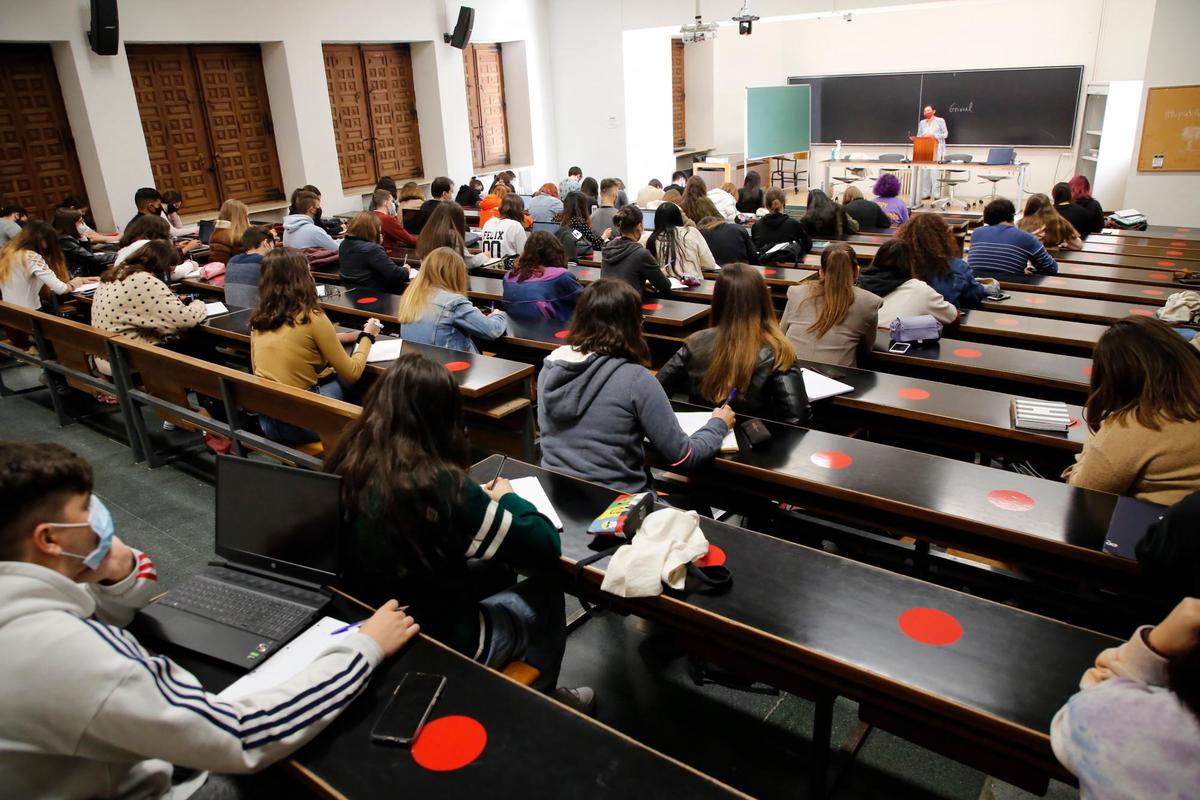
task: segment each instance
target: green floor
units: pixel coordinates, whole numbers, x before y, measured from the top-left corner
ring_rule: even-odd
[[[590,621],[570,636],[562,683],[596,687],[599,719],[756,797],[803,797],[813,705],[794,696],[758,694],[712,686],[696,687],[687,675],[685,658],[674,650],[671,640],[635,619],[607,615]],[[25,395],[0,399],[0,428],[3,438],[58,442],[88,459],[96,469],[96,490],[112,511],[119,536],[153,555],[163,587],[168,589],[212,558],[215,490],[203,473],[209,459],[153,470],[133,463],[129,447],[102,431],[119,429],[111,417],[59,428],[45,389]],[[966,800],[1012,800],[1033,796],[987,777],[979,772],[878,730],[871,730],[855,761],[842,771],[834,798],[952,798]],[[842,700],[835,711],[834,741],[841,741],[857,724],[855,704]],[[6,368],[2,374],[9,387],[37,386],[37,374],[28,368]],[[1046,797],[1062,800],[1079,797],[1075,789],[1054,783]]]

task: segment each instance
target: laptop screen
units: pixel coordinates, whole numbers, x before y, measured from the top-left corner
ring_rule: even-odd
[[[561,227],[559,223],[551,222],[544,222],[534,221],[532,224],[532,231],[545,231],[553,234]]]
[[[221,557],[231,562],[318,584],[331,583],[341,572],[340,545],[340,477],[323,473],[230,456],[219,456],[217,461],[215,550]]]

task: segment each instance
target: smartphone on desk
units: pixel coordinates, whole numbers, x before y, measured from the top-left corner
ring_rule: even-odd
[[[893,342],[888,349],[888,352],[898,354],[906,354],[911,347],[911,343],[903,342]]]
[[[445,676],[427,673],[409,672],[404,675],[371,732],[371,741],[387,744],[411,746],[425,724],[445,687],[447,680]]]

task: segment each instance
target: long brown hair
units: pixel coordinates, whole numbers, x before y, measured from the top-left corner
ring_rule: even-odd
[[[418,238],[416,251],[419,258],[423,259],[435,250],[442,247],[448,247],[462,253],[465,247],[464,242],[466,226],[462,207],[453,202],[443,201],[438,204],[430,214]]]
[[[683,197],[680,203],[680,207],[683,213],[692,220],[698,220],[707,215],[701,213],[701,209],[698,207],[701,200],[707,199],[707,187],[703,180],[696,176],[692,176],[687,181],[684,187]]]
[[[30,220],[18,234],[6,243],[0,251],[0,281],[7,280],[12,270],[25,263],[25,251],[31,251],[39,254],[58,278],[65,282],[69,280],[65,261],[59,241],[59,234],[51,225],[39,220]]]
[[[275,330],[285,325],[308,324],[314,314],[322,314],[309,264],[302,252],[289,246],[270,250],[263,258],[259,286],[259,305],[250,318],[249,325],[252,331],[267,332]]]
[[[110,267],[99,277],[102,283],[118,282],[137,272],[147,272],[165,283],[169,283],[172,268],[180,261],[179,253],[168,240],[154,240],[148,242],[118,265]]]
[[[396,315],[400,323],[411,323],[420,320],[424,315],[436,290],[441,289],[458,294],[465,294],[469,285],[465,264],[460,250],[456,251],[448,247],[441,247],[422,258],[420,269],[402,296]]]
[[[929,213],[918,213],[911,216],[896,232],[895,239],[907,243],[913,255],[913,271],[915,276],[927,282],[932,278],[943,277],[951,273],[950,260],[959,256],[958,246],[949,228],[939,214]]]
[[[51,223],[58,233],[60,237],[65,236],[78,239],[80,236],[78,228],[78,223],[82,219],[82,215],[78,210],[61,207],[55,210]]]
[[[1038,193],[1033,195],[1027,200],[1019,227],[1027,232],[1034,233],[1041,232],[1041,240],[1046,248],[1055,248],[1079,235],[1070,222],[1060,215],[1048,196]]]
[[[350,569],[353,578],[367,581],[369,592],[390,592],[396,581],[416,575],[430,576],[466,560],[447,530],[455,508],[461,504],[470,460],[460,392],[449,370],[419,353],[406,353],[397,358],[366,394],[361,414],[347,426],[335,451],[325,460],[324,471],[341,476],[342,508],[351,527],[358,521],[367,533],[356,542]]]
[[[1168,325],[1156,319],[1143,317],[1128,317],[1114,323],[1100,338],[1094,351],[1090,390],[1086,411],[1088,427],[1096,432],[1103,421],[1132,415],[1141,426],[1158,431],[1162,422],[1200,422],[1200,354]]]
[[[701,394],[713,403],[723,402],[734,388],[746,390],[758,363],[760,349],[765,345],[774,352],[773,370],[781,372],[790,369],[795,361],[794,349],[780,328],[765,280],[759,271],[744,263],[726,264],[717,279],[713,297],[712,324],[717,331],[711,361],[700,385]]]
[[[170,240],[170,223],[163,217],[153,214],[139,214],[126,228],[119,242],[119,247],[123,248],[137,241],[144,240]]]
[[[571,319],[568,343],[584,354],[593,353],[620,358],[646,366],[650,363],[649,349],[642,334],[642,298],[628,283],[618,279],[604,278],[587,286],[582,293]]]
[[[854,300],[854,286],[858,270],[855,250],[847,244],[838,242],[830,244],[823,249],[820,260],[819,279],[807,297],[806,302],[824,301],[814,322],[809,328],[809,332],[820,338],[836,325],[844,320]]]
[[[346,229],[346,236],[357,238],[378,244],[381,240],[381,223],[377,214],[372,211],[361,211],[352,218]]]
[[[567,262],[565,250],[560,240],[554,235],[545,231],[536,231],[529,235],[522,253],[510,271],[510,276],[521,282],[541,275],[546,267],[556,267],[565,268]]]

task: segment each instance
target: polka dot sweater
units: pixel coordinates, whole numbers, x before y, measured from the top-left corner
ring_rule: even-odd
[[[161,280],[146,272],[134,272],[120,281],[102,282],[95,293],[92,311],[92,325],[107,332],[119,334],[151,344],[158,344],[167,336],[192,328],[204,321],[207,315],[205,304],[199,300],[185,305]]]

